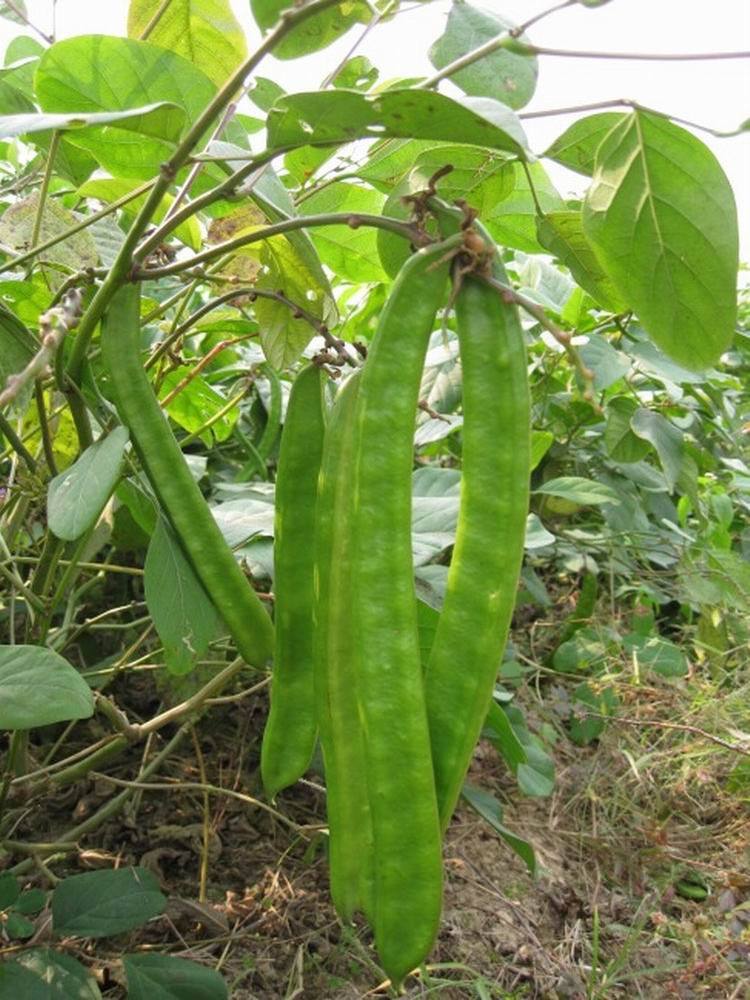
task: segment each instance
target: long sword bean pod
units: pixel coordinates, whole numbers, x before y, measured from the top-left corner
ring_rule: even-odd
[[[275,601],[275,642],[270,711],[263,738],[261,753],[261,774],[265,790],[270,797],[297,781],[308,768],[314,750],[317,729],[314,699],[313,664],[313,594],[315,514],[317,490],[325,430],[324,375],[319,367],[310,364],[295,378],[290,394],[281,439],[275,491],[274,585]]]
[[[530,441],[530,409],[525,342],[516,307],[503,301],[500,293],[475,276],[464,276],[455,304],[463,380],[462,470],[459,523],[449,572],[445,600],[426,671],[426,694],[441,825],[445,829],[453,812],[490,701],[513,611],[524,546],[529,489]],[[495,262],[495,274],[507,282],[500,264]]]
[[[355,414],[361,371],[357,371],[349,378],[336,397],[327,428],[319,484],[316,533],[315,612],[315,695],[325,769],[329,839],[329,861],[331,893],[337,912],[344,922],[349,922],[356,911],[361,909],[370,920],[374,919],[372,826],[368,796],[364,738],[360,718],[353,661],[356,638],[352,625],[351,602],[352,507],[355,430]]]
[[[395,985],[422,962],[432,947],[440,918],[442,887],[441,842],[418,642],[411,542],[411,484],[416,407],[427,345],[446,286],[446,243],[414,254],[401,269],[381,316],[362,375],[356,417],[356,478],[353,509],[352,612],[356,638],[356,678],[365,737],[367,775],[374,839],[375,881],[374,932],[381,963]]]
[[[248,663],[261,667],[270,658],[273,648],[273,627],[269,616],[241,570],[216,523],[200,490],[192,476],[180,448],[158,403],[142,366],[140,354],[140,289],[136,284],[126,284],[115,293],[102,322],[101,346],[103,359],[110,378],[115,402],[122,421],[128,428],[144,469],[199,579],[227,625],[241,655]]]

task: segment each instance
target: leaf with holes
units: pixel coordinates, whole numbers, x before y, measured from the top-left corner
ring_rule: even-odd
[[[520,109],[529,103],[535,91],[538,73],[538,61],[532,54],[523,55],[516,51],[498,46],[495,50],[449,76],[450,80],[468,95],[497,99],[514,109]],[[483,45],[505,35],[510,41],[509,31],[515,25],[498,15],[463,2],[452,4],[444,33],[433,45],[429,52],[430,61],[435,68],[440,70]]]

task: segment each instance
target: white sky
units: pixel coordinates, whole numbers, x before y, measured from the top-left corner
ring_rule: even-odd
[[[528,110],[550,109],[626,97],[670,114],[722,130],[732,130],[750,116],[750,60],[657,63],[542,57],[538,89]],[[674,0],[613,0],[601,8],[578,6],[565,9],[533,27],[529,35],[534,43],[549,47],[603,51],[676,53],[750,50],[750,2],[746,0],[712,0],[710,5]],[[379,68],[382,78],[427,75],[432,71],[427,58],[428,47],[442,32],[449,0],[435,0],[415,7],[376,29],[360,50]],[[57,0],[57,37],[84,33],[124,34],[128,0]],[[711,147],[727,173],[737,196],[744,260],[750,260],[750,134],[719,140],[698,132],[701,139]],[[258,72],[276,80],[288,91],[317,89],[322,78],[336,65],[356,37],[356,29],[337,44],[304,60],[283,63],[268,59]],[[476,0],[476,4],[518,23],[550,5],[551,0]],[[532,147],[539,153],[577,116],[539,119],[525,123]],[[550,170],[562,194],[582,193],[586,180],[554,166]],[[42,29],[50,31],[53,0],[26,0],[30,16]],[[252,40],[258,37],[250,13],[249,0],[232,0],[232,5]],[[17,26],[0,20],[0,48],[18,32]]]

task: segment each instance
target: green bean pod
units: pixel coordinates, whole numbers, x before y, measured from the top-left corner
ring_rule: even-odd
[[[102,356],[111,382],[115,404],[123,424],[127,427],[145,472],[167,515],[200,581],[224,620],[243,659],[256,666],[263,666],[273,652],[273,628],[270,617],[245,577],[216,523],[200,490],[192,476],[180,448],[158,403],[142,366],[140,355],[140,288],[134,284],[126,284],[115,293],[102,321],[101,344]]]
[[[403,266],[389,296],[370,347],[361,382],[356,421],[356,478],[352,519],[352,616],[356,639],[355,667],[366,754],[367,776],[374,840],[375,880],[374,932],[381,963],[395,986],[428,955],[434,941],[440,918],[442,890],[441,842],[418,641],[411,541],[413,442],[418,394],[428,342],[447,282],[446,244],[417,252]]]
[[[315,746],[317,730],[313,678],[313,594],[315,514],[317,490],[325,431],[324,376],[319,366],[309,365],[297,376],[292,386],[282,433],[276,479],[274,549],[275,643],[270,710],[261,747],[261,775],[266,792],[272,798],[281,790],[296,782],[308,768]]]
[[[463,379],[462,471],[459,520],[443,607],[426,670],[426,695],[441,826],[445,829],[453,812],[490,702],[509,628],[523,555],[529,491],[530,451],[530,409],[525,342],[516,307],[503,301],[500,293],[475,276],[464,276],[455,305]],[[507,281],[500,265],[495,263],[497,276]]]
[[[343,922],[350,922],[355,911],[362,910],[369,919],[374,919],[372,826],[368,796],[364,736],[361,724],[353,664],[355,641],[350,605],[351,579],[353,477],[356,409],[361,370],[354,373],[337,394],[327,428],[319,484],[316,537],[315,607],[315,695],[325,769],[329,839],[330,892],[337,912]]]

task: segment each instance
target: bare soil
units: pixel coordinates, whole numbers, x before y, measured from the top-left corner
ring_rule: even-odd
[[[694,736],[649,729],[647,721],[680,710],[672,687],[631,693],[622,715],[641,715],[644,727],[611,724],[598,744],[581,750],[560,737],[554,749],[558,787],[549,799],[524,798],[491,745],[479,745],[470,780],[495,794],[505,807],[505,824],[533,843],[541,871],[535,879],[479,815],[462,805],[452,823],[445,844],[446,888],[442,929],[426,970],[406,983],[407,997],[474,998],[716,998],[750,998],[750,827],[746,798],[725,792],[726,779],[738,758]],[[330,904],[327,886],[324,793],[315,774],[281,796],[273,814],[257,788],[258,739],[265,711],[264,694],[214,709],[195,730],[199,750],[187,739],[154,781],[176,787],[138,790],[125,810],[91,835],[67,863],[67,873],[112,865],[143,864],[157,874],[170,901],[166,915],[130,935],[93,942],[54,942],[90,966],[107,998],[125,996],[119,957],[126,951],[155,948],[221,969],[234,1000],[351,1000],[388,993],[366,927],[342,928]],[[13,836],[48,841],[101,806],[116,790],[104,777],[90,777],[33,805]],[[709,896],[700,902],[680,896],[679,879],[696,870],[704,877]],[[108,773],[129,781],[142,761],[142,746],[111,767]],[[179,786],[201,781],[257,799],[255,804]],[[542,722],[540,703],[529,689],[518,696],[533,728]],[[33,944],[52,943],[48,919],[41,915]],[[81,746],[93,735],[81,725]],[[206,902],[199,902],[202,867]]]

